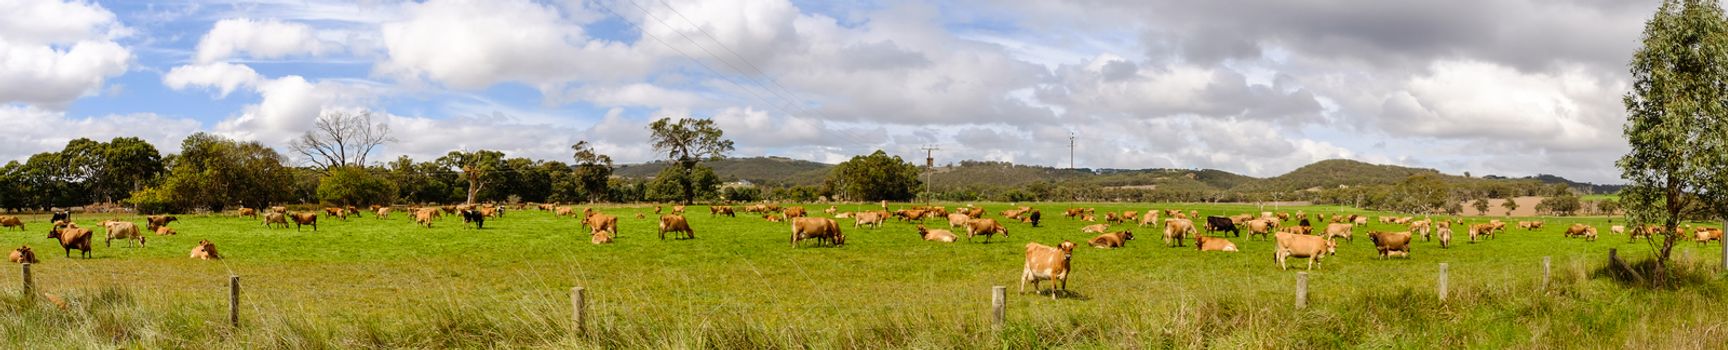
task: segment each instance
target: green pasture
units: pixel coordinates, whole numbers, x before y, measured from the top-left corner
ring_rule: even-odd
[[[511,211],[476,231],[450,215],[427,230],[400,213],[388,219],[320,217],[318,231],[263,227],[257,220],[226,215],[180,215],[176,236],[151,236],[147,248],[105,247],[99,238],[93,259],[69,258],[47,235],[45,216],[27,216],[28,231],[0,231],[0,247],[33,246],[43,262],[33,266],[37,291],[71,300],[65,311],[39,298],[22,298],[16,264],[0,282],[0,339],[12,348],[715,348],[1567,348],[1688,348],[1721,346],[1728,312],[1724,297],[1720,244],[1682,243],[1675,254],[1682,268],[1702,276],[1676,290],[1651,291],[1593,277],[1611,248],[1630,259],[1648,257],[1653,246],[1608,232],[1609,218],[1540,218],[1548,227],[1534,232],[1511,226],[1497,238],[1471,244],[1459,226],[1451,249],[1420,240],[1409,259],[1378,260],[1366,231],[1405,229],[1372,222],[1309,275],[1310,307],[1298,310],[1292,304],[1299,259],[1285,272],[1272,263],[1272,242],[1232,236],[1241,253],[1198,252],[1191,238],[1180,248],[1163,246],[1158,229],[1117,226],[1137,233],[1124,249],[1086,248],[1082,222],[1061,217],[1062,208],[1083,206],[1105,211],[1168,209],[1199,210],[1204,216],[1262,211],[1251,205],[1037,203],[1045,218],[1042,227],[1008,221],[1009,237],[946,244],[921,241],[912,224],[891,221],[879,229],[852,228],[850,219],[841,219],[848,240],[844,247],[789,246],[789,226],[741,212],[738,217],[710,217],[707,207],[691,206],[687,215],[697,234],[694,240],[657,239],[652,207],[595,207],[620,218],[621,233],[615,244],[593,245],[576,220],[536,210]],[[1026,242],[1054,243],[1076,241],[1068,296],[1017,294]],[[587,335],[571,333],[570,288],[586,287],[589,316]],[[989,323],[990,288],[1008,285],[1007,324],[997,331]],[[242,277],[242,327],[226,324],[229,275]],[[1563,238],[1561,231],[1572,222],[1596,225],[1603,234],[1597,242]],[[226,260],[200,262],[186,256],[199,239],[212,240]],[[1438,301],[1435,282],[1439,263],[1449,263],[1450,299]],[[1336,207],[1267,208],[1276,211],[1373,214]],[[1553,260],[1552,281],[1545,292],[1540,283],[1543,256]],[[111,215],[76,214],[75,220],[90,227]],[[990,203],[991,218],[1009,204]],[[828,205],[805,205],[816,216]],[[877,208],[842,204],[840,210]],[[924,224],[946,229],[945,220]]]

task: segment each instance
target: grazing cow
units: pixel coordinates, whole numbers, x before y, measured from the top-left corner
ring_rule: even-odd
[[[1250,214],[1245,213],[1229,217],[1231,223],[1236,224],[1241,224],[1249,220],[1254,219],[1254,216]],[[1211,218],[1208,218],[1209,223]]]
[[[1492,226],[1492,230],[1491,234],[1496,233],[1503,230],[1505,226],[1505,223],[1497,219],[1493,219],[1495,220],[1490,220],[1489,224]]]
[[[1409,222],[1408,226],[1411,232],[1421,235],[1424,239],[1424,241],[1430,240],[1431,234],[1431,220],[1421,220],[1417,221]]]
[[[376,218],[380,220],[384,220],[388,219],[389,214],[392,212],[392,208],[388,207],[381,207],[374,211]]]
[[[950,228],[958,227],[964,225],[967,221],[971,220],[971,217],[963,213],[952,213],[947,216]]]
[[[281,224],[283,229],[287,228],[288,225],[286,217],[283,213],[271,212],[265,215],[264,223],[267,228],[273,227],[274,224]]]
[[[868,226],[874,228],[879,228],[885,219],[881,213],[877,212],[858,212],[853,215],[855,222],[854,228],[857,228],[861,226]]]
[[[74,249],[80,250],[82,257],[88,259],[91,255],[93,232],[88,229],[78,227],[73,223],[65,221],[56,221],[47,238],[56,239],[66,251],[66,257],[70,258],[70,251]]]
[[[1280,232],[1275,235],[1276,244],[1275,251],[1275,261],[1280,265],[1281,269],[1287,269],[1286,259],[1292,257],[1309,259],[1308,269],[1311,270],[1321,263],[1323,256],[1327,254],[1335,254],[1336,242],[1319,236],[1299,235],[1284,232]]]
[[[736,217],[735,213],[733,208],[729,206],[710,206],[711,217],[721,215],[725,215],[729,217]],[[830,210],[834,209],[831,206]],[[828,212],[831,214],[833,212]]]
[[[287,208],[284,206],[273,206],[268,209],[272,212],[281,213],[287,214]]]
[[[426,228],[431,228],[432,226],[433,220],[439,217],[439,208],[422,208],[414,212],[414,219],[417,225],[422,225]]]
[[[1452,237],[1452,231],[1448,225],[1441,227],[1437,229],[1436,235],[1442,248],[1449,248],[1449,244]]]
[[[1026,258],[1021,282],[1020,293],[1025,294],[1025,284],[1031,282],[1035,293],[1039,292],[1038,282],[1048,280],[1052,282],[1051,295],[1054,300],[1058,291],[1066,291],[1066,282],[1069,276],[1072,253],[1076,245],[1068,240],[1055,247],[1045,246],[1032,241],[1026,245]]]
[[[1577,237],[1583,237],[1588,241],[1594,241],[1597,237],[1597,229],[1591,226],[1580,223],[1576,223],[1567,227],[1564,233],[1564,237],[1568,238]]]
[[[1368,235],[1371,241],[1374,243],[1380,257],[1385,258],[1389,258],[1392,256],[1402,256],[1407,258],[1411,250],[1410,243],[1412,239],[1412,233],[1408,232],[1369,232]]]
[[[814,239],[819,243],[828,243],[832,246],[839,246],[844,245],[844,236],[835,220],[824,218],[799,217],[791,219],[791,247],[797,248],[799,240]]]
[[[99,224],[105,228],[106,232],[105,246],[111,247],[111,241],[115,239],[122,239],[129,243],[136,242],[139,247],[143,247],[145,242],[145,238],[134,223],[126,221],[117,221],[110,220],[104,221]]]
[[[347,215],[344,209],[337,207],[324,207],[323,210],[327,216],[334,217],[345,220]]]
[[[1217,231],[1233,232],[1236,237],[1240,237],[1240,231],[1236,226],[1234,221],[1230,218],[1218,216],[1208,216],[1206,219],[1206,229],[1209,235],[1214,233]]]
[[[1332,223],[1327,226],[1323,237],[1329,240],[1341,237],[1345,238],[1349,242],[1353,242],[1353,232],[1354,224],[1342,223]]]
[[[1034,228],[1039,227],[1041,220],[1041,212],[1036,209],[1032,209],[1027,215],[1025,220]]]
[[[1694,239],[1701,245],[1706,245],[1711,241],[1721,241],[1723,237],[1723,229],[1704,227],[1698,227],[1694,233]]]
[[[1475,224],[1468,227],[1467,231],[1470,243],[1475,243],[1479,236],[1487,236],[1490,238],[1494,238],[1494,224],[1490,223],[1485,223],[1481,224]]]
[[[190,251],[189,257],[191,258],[203,260],[216,260],[221,258],[214,245],[208,240],[200,240],[198,244]]]
[[[469,209],[462,209],[458,211],[463,219],[465,225],[471,223],[474,225],[475,229],[483,229],[483,226],[486,216],[483,210]]]
[[[807,213],[804,207],[797,206],[785,208],[783,212],[786,218],[794,218],[805,217]]]
[[[171,227],[163,226],[158,228],[154,231],[158,236],[176,235],[177,231]]]
[[[243,208],[238,209],[238,216],[243,217],[251,217],[257,220],[258,216],[257,210],[251,208],[247,208],[241,207]]]
[[[690,227],[687,221],[683,216],[676,214],[668,214],[660,217],[659,226],[659,235],[661,240],[664,240],[667,232],[682,233],[683,237],[674,236],[674,239],[695,239],[694,231]],[[679,205],[674,209],[681,209]],[[679,210],[674,210],[674,212],[682,212]]]
[[[10,252],[8,260],[13,263],[29,263],[34,264],[39,263],[39,261],[31,248],[25,245]]]
[[[567,206],[561,206],[555,208],[554,212],[556,217],[561,217],[570,216],[574,215],[574,208]]]
[[[1111,224],[1120,224],[1124,220],[1115,213],[1111,212],[1107,212],[1105,215],[1105,222]]]
[[[1612,225],[1610,228],[1611,233],[1618,234],[1625,234],[1626,230],[1624,225]]]
[[[1008,230],[1000,224],[995,219],[974,219],[967,222],[967,231],[968,235],[967,239],[970,243],[971,238],[978,235],[983,235],[985,238],[984,243],[987,244],[994,234],[1000,234],[1005,237],[1008,237]]]
[[[1133,235],[1131,231],[1124,231],[1113,233],[1105,233],[1088,240],[1089,245],[1098,248],[1110,249],[1113,248],[1124,247],[1127,240],[1133,240]]]
[[[70,212],[68,211],[55,210],[52,214],[50,222],[60,222],[62,221],[67,222],[71,222]]]
[[[1527,231],[1536,230],[1540,230],[1545,223],[1541,221],[1521,221],[1518,223],[1519,227],[1526,229]]]
[[[936,229],[938,230],[932,230],[926,229],[924,225],[921,224],[917,226],[919,236],[924,240],[929,241],[934,241],[938,242],[951,243],[957,241],[957,236],[948,230]]]
[[[1312,226],[1292,226],[1288,227],[1283,227],[1277,230],[1277,232],[1282,232],[1294,234],[1305,235],[1312,235],[1313,231]]]
[[[617,217],[606,214],[595,212],[584,221],[590,229],[592,234],[596,234],[602,232],[606,232],[615,237],[619,234],[617,226]]]
[[[1196,235],[1196,246],[1199,251],[1210,251],[1237,252],[1238,250],[1236,246],[1226,238],[1216,237],[1211,237],[1203,235]]]
[[[1158,222],[1159,216],[1157,210],[1150,210],[1140,217],[1137,227],[1144,227],[1149,224],[1154,224]]]
[[[147,225],[147,229],[152,231],[159,227],[167,226],[169,223],[179,220],[173,216],[146,216]]]
[[[1197,231],[1190,220],[1186,219],[1169,219],[1165,221],[1165,226],[1163,234],[1164,242],[1167,246],[1171,246],[1173,242],[1175,246],[1183,246],[1184,236],[1192,234],[1197,235]]]
[[[302,226],[311,226],[315,233],[317,230],[317,223],[318,215],[315,213],[293,213],[288,216],[294,221],[296,230],[299,232]]]
[[[1103,233],[1107,231],[1110,225],[1104,224],[1095,224],[1082,227],[1081,230],[1084,233]]]
[[[1074,219],[1078,218],[1086,211],[1082,208],[1067,208],[1064,212],[1064,216],[1069,219]]]
[[[24,224],[19,218],[11,216],[0,216],[0,228],[17,227],[21,231],[26,231]]]
[[[663,211],[663,210],[662,206],[657,206],[659,205],[655,206],[653,213],[657,215],[660,215]]]
[[[1276,227],[1272,220],[1264,219],[1258,219],[1254,220],[1251,220],[1246,223],[1251,237],[1257,235],[1264,239],[1270,239],[1270,233],[1277,228]]]

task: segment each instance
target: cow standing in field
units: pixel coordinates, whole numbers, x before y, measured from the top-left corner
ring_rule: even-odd
[[[1206,227],[1209,235],[1213,234],[1217,231],[1223,231],[1233,233],[1235,237],[1240,237],[1240,230],[1237,228],[1233,219],[1220,216],[1210,216],[1205,219],[1207,220]]]
[[[947,243],[951,243],[957,241],[957,236],[948,230],[934,230],[926,229],[924,225],[921,224],[917,226],[920,238],[927,241],[933,241]]]
[[[1271,232],[1276,229],[1276,225],[1271,220],[1263,219],[1257,219],[1255,220],[1251,220],[1246,223],[1249,230],[1251,238],[1256,235],[1263,239],[1270,239]]]
[[[1332,223],[1327,226],[1325,233],[1324,238],[1329,240],[1341,237],[1345,238],[1349,242],[1353,242],[1353,232],[1354,224],[1340,223]]]
[[[1400,256],[1408,258],[1411,249],[1410,244],[1413,235],[1409,232],[1369,232],[1368,235],[1371,241],[1375,244],[1377,252],[1381,258],[1389,258],[1393,256]]]
[[[435,208],[421,208],[414,212],[414,219],[417,225],[422,225],[426,228],[431,228],[432,226],[433,220],[439,217],[439,209]]]
[[[1694,233],[1694,238],[1701,246],[1706,245],[1710,242],[1713,241],[1721,242],[1723,237],[1723,230],[1721,229],[1708,227],[1698,227]]]
[[[318,215],[315,213],[294,213],[288,216],[295,222],[295,227],[298,232],[301,228],[301,226],[311,226],[314,232],[317,232],[317,223]]]
[[[1470,243],[1475,243],[1479,236],[1487,236],[1490,238],[1494,238],[1493,234],[1495,229],[1493,223],[1487,223],[1485,224],[1475,224],[1468,227],[1467,231]]]
[[[1421,235],[1424,239],[1425,242],[1431,239],[1431,232],[1432,220],[1420,220],[1409,223],[1409,228],[1411,232]]]
[[[475,229],[483,229],[484,222],[487,216],[480,210],[470,209],[460,209],[459,213],[463,219],[465,225],[471,223],[473,224]]]
[[[1048,280],[1052,283],[1051,293],[1052,299],[1056,299],[1058,291],[1066,291],[1066,282],[1069,276],[1072,253],[1076,245],[1070,241],[1065,241],[1056,247],[1051,247],[1032,242],[1026,245],[1026,257],[1021,282],[1020,293],[1025,293],[1025,286],[1028,282],[1032,283],[1035,294],[1039,291],[1038,282]]]
[[[1452,236],[1452,231],[1449,225],[1444,225],[1437,229],[1436,235],[1442,248],[1449,248],[1449,244],[1451,240]]]
[[[71,222],[70,211],[55,210],[52,214],[51,219],[49,222],[53,223],[60,222]]]
[[[988,244],[990,239],[995,235],[999,234],[1005,237],[1009,237],[1008,230],[994,219],[974,219],[967,222],[967,231],[968,235],[967,239],[969,242],[973,236],[983,235],[985,238],[984,243]]]
[[[1089,245],[1096,248],[1112,249],[1113,248],[1124,247],[1127,240],[1133,240],[1133,235],[1131,231],[1124,231],[1113,233],[1105,233],[1088,240]]]
[[[618,236],[617,217],[606,214],[596,212],[588,216],[585,222],[590,229],[592,234],[603,232],[609,233],[613,237]]]
[[[88,259],[91,255],[93,232],[88,229],[80,228],[76,224],[65,221],[56,221],[47,238],[56,239],[66,251],[66,257],[70,258],[70,251],[74,249],[80,250],[82,257]]]
[[[857,228],[863,226],[868,226],[872,228],[879,228],[885,219],[881,213],[875,212],[858,212],[853,215],[855,222],[854,227]]]
[[[682,237],[675,235],[673,239],[695,239],[694,231],[690,227],[688,222],[682,215],[674,214],[661,216],[659,223],[659,235],[661,240],[664,240],[667,232],[682,233]],[[674,207],[680,209],[679,207]]]
[[[1026,216],[1026,222],[1035,228],[1039,227],[1041,222],[1041,212],[1036,209],[1032,209]]]
[[[1140,217],[1137,227],[1144,227],[1150,224],[1154,224],[1160,222],[1158,219],[1159,215],[1156,210],[1150,210]]]
[[[1595,227],[1579,223],[1577,223],[1568,227],[1564,233],[1564,236],[1568,238],[1577,237],[1583,237],[1588,241],[1594,241],[1597,237],[1597,230]]]
[[[792,225],[791,245],[796,249],[799,241],[806,239],[815,239],[819,243],[827,242],[832,246],[839,246],[844,245],[844,236],[837,222],[831,219],[821,218],[800,217],[798,218],[790,218]]]
[[[281,224],[283,229],[287,228],[288,225],[286,217],[283,213],[271,212],[265,215],[264,222],[267,228],[275,227],[273,225],[277,224]]]
[[[28,231],[24,224],[19,218],[12,216],[0,216],[0,228],[4,228],[15,227],[20,231]]]
[[[1186,219],[1168,219],[1165,223],[1165,227],[1163,232],[1164,242],[1168,246],[1183,246],[1184,235],[1198,235],[1197,231],[1190,220]]]
[[[140,247],[144,247],[146,236],[141,234],[136,224],[126,221],[116,221],[111,220],[101,222],[100,225],[104,227],[107,232],[104,246],[111,247],[112,240],[118,239],[122,239],[129,243],[135,243]]]
[[[1286,259],[1292,257],[1309,259],[1308,269],[1311,270],[1320,264],[1324,254],[1335,254],[1335,242],[1318,236],[1298,235],[1284,232],[1280,232],[1275,235],[1276,244],[1274,256],[1281,269],[1287,269]]]
[[[387,220],[389,215],[392,211],[392,207],[382,207],[375,210],[375,217],[380,220]]]
[[[258,219],[257,215],[259,215],[255,209],[241,207],[243,208],[238,209],[238,216],[243,217],[250,217],[256,219]]]
[[[147,229],[153,231],[160,227],[166,226],[170,223],[179,220],[173,216],[146,216],[147,225]]]
[[[950,228],[958,227],[964,225],[968,221],[972,219],[971,217],[963,213],[952,213],[947,216]]]

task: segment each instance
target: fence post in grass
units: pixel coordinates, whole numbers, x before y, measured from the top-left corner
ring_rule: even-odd
[[[232,327],[237,328],[240,326],[240,322],[239,311],[240,307],[239,303],[240,291],[240,277],[237,275],[230,275],[230,286],[229,305],[230,307],[229,320]]]
[[[1726,238],[1717,242],[1722,246],[1722,263],[1724,270],[1728,270],[1728,238]],[[1728,231],[1728,218],[1723,219],[1723,229]]]
[[[573,287],[571,291],[571,299],[573,310],[573,323],[578,336],[586,335],[586,314],[585,287]]]
[[[992,286],[992,327],[997,330],[1001,329],[1005,320],[1005,296],[1006,286]]]
[[[1550,280],[1551,264],[1551,256],[1544,256],[1542,260],[1542,282],[1541,286],[1543,291],[1547,292]]]
[[[1296,288],[1296,307],[1299,309],[1305,309],[1308,303],[1308,273],[1304,271],[1297,273]]]
[[[1437,292],[1440,300],[1444,302],[1447,297],[1448,293],[1448,263],[1439,263],[1438,288]]]
[[[25,298],[33,298],[34,294],[33,289],[33,282],[31,270],[31,263],[25,261],[22,265],[22,291]]]

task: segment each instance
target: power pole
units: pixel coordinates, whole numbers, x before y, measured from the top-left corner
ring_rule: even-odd
[[[926,205],[932,202],[933,193],[931,191],[931,185],[934,169],[933,152],[941,149],[932,145],[921,148],[927,152],[925,177],[926,175]]]
[[[1071,132],[1069,137],[1070,143],[1070,170],[1075,169],[1074,161],[1075,155],[1075,145],[1076,139],[1075,134]]]

